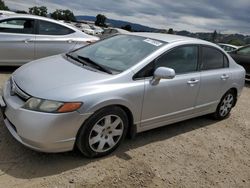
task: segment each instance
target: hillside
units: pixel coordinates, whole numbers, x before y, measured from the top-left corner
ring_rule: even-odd
[[[166,33],[168,28],[166,26],[166,30],[154,28],[146,26],[139,24],[129,22],[120,20],[108,19],[107,18],[107,23],[114,27],[120,28],[126,25],[131,25],[133,31],[153,32],[157,32]],[[217,42],[226,43],[230,43],[232,44],[242,46],[240,45],[250,44],[250,36],[248,36],[240,34],[222,34],[218,33],[216,39]],[[188,31],[182,30],[184,31],[175,31],[175,34],[179,35],[192,37],[199,38],[205,40],[211,41],[212,39],[212,32],[214,31],[211,31],[211,33],[200,32],[194,33]],[[96,19],[96,17],[92,16],[76,16],[77,21],[78,20],[82,20],[95,21]]]
[[[150,32],[157,31],[158,29],[138,24],[125,21],[111,19],[107,19],[107,21],[106,22],[110,24],[114,27],[121,28],[123,26],[128,25],[132,25],[130,26],[134,29],[132,30],[139,31],[145,31]],[[96,19],[96,17],[92,16],[76,16],[77,21],[78,20],[82,20],[95,21]]]

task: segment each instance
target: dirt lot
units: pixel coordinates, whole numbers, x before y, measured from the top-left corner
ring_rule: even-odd
[[[126,140],[120,148],[112,155],[103,158],[92,160],[84,158],[77,152],[71,152],[59,154],[47,154],[35,152],[26,148],[13,139],[4,126],[2,119],[0,121],[0,187],[6,188],[11,187],[103,187],[188,187],[192,188],[199,187],[243,187],[250,188],[250,85],[246,85],[237,105],[233,110],[230,117],[223,121],[218,122],[205,117],[197,118],[140,134],[133,140]],[[0,89],[12,70],[7,69],[0,72]]]

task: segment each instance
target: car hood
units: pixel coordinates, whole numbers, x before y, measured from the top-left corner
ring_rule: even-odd
[[[31,62],[22,66],[13,73],[13,78],[16,83],[23,91],[32,96],[48,99],[50,99],[49,93],[54,92],[53,96],[59,95],[63,95],[62,91],[67,90],[67,88],[71,88],[78,87],[83,87],[86,85],[91,85],[103,82],[113,76],[111,75],[93,70],[81,67],[69,61],[62,55],[56,55]],[[62,92],[60,93],[56,93],[57,90]]]

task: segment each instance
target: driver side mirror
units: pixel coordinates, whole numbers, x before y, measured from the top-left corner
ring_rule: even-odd
[[[150,83],[153,85],[157,85],[160,81],[162,79],[172,79],[174,78],[176,74],[175,75],[175,70],[170,68],[162,67],[160,67],[156,69],[154,73],[153,78]]]

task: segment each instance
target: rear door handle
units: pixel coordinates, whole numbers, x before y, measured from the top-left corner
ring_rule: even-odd
[[[221,77],[222,80],[227,80],[229,77],[229,75],[225,74],[224,73]]]
[[[194,79],[192,79],[187,82],[187,83],[192,86],[200,82],[198,81],[200,80]]]

